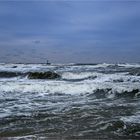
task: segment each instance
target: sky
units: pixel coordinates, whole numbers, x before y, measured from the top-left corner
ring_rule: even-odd
[[[5,0],[1,0],[0,3],[0,62],[13,63],[45,63],[48,58],[52,63],[100,63],[104,62],[109,63],[140,62],[140,1],[138,0],[92,0],[39,0]]]

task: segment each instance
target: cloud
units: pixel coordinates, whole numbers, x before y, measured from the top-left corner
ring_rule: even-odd
[[[87,1],[89,2],[81,1],[67,1],[54,1],[30,2],[26,1],[18,2],[8,2],[0,2],[0,46],[3,50],[0,54],[1,61],[4,61],[3,56],[5,55],[10,62],[11,57],[15,55],[15,48],[18,53],[24,52],[24,57],[26,57],[26,61],[36,61],[37,57],[39,62],[43,59],[39,59],[40,55],[43,57],[49,56],[47,57],[53,58],[53,61],[58,61],[62,62],[66,59],[66,62],[75,61],[86,61],[90,58],[90,61],[111,61],[109,60],[118,61],[116,60],[123,61],[125,55],[125,61],[138,61],[139,58],[137,52],[140,51],[140,43],[139,39],[140,33],[140,8],[139,10],[140,3],[135,1],[136,2],[128,1],[117,1],[113,2],[109,1]],[[127,50],[132,50],[134,58],[130,58],[129,54]],[[34,49],[34,59],[30,57]],[[7,52],[11,54],[10,56],[6,56]],[[16,56],[18,61],[19,57]]]

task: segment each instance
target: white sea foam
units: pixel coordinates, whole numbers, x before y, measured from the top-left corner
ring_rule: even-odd
[[[118,66],[122,66],[128,68],[132,68],[130,67],[136,68],[140,68],[140,64],[134,63],[128,64],[130,63],[126,63],[124,64],[118,64]]]
[[[72,71],[75,70],[79,70],[83,68],[84,67],[88,67],[86,68],[90,69],[90,67],[105,67],[111,64],[97,64],[99,65],[79,66],[70,66],[62,67],[62,71],[60,73],[62,77],[63,78],[59,80],[31,80],[27,79],[27,77],[22,78],[18,77],[14,78],[0,78],[0,92],[27,92],[48,93],[54,93],[75,94],[79,94],[92,93],[98,89],[104,89],[102,90],[111,89],[109,93],[122,93],[126,91],[129,92],[133,91],[135,89],[140,89],[140,78],[139,76],[135,76],[127,75],[127,73],[121,73],[107,74],[89,71],[81,72]],[[9,70],[13,69],[21,71],[27,71],[43,69],[48,69],[48,68],[52,69],[57,67],[56,65],[54,66],[48,66],[41,64],[35,65],[37,64],[28,65],[20,64],[16,65],[19,67],[15,68],[10,68],[15,65],[14,64],[11,64],[7,65],[0,65],[0,69],[1,71],[5,69],[11,71]],[[72,80],[76,80],[74,79],[82,79],[81,81],[73,82]],[[109,94],[109,98],[113,98],[114,96]],[[71,81],[66,81],[62,79],[66,79]]]
[[[50,93],[55,93],[74,94],[79,94],[92,93],[98,89],[103,89],[103,90],[107,89],[111,89],[111,92],[114,93],[118,92],[119,93],[126,92],[124,91],[130,92],[134,89],[140,89],[139,82],[136,82],[132,84],[132,82],[124,82],[123,84],[118,82],[119,83],[113,83],[112,81],[108,81],[111,80],[105,76],[105,77],[100,78],[102,77],[97,78],[94,80],[87,80],[79,82],[75,82],[61,81],[55,81],[37,80],[24,80],[14,81],[16,82],[10,81],[4,82],[4,84],[1,83],[0,86],[0,92],[27,92]]]
[[[76,72],[77,73],[69,72],[65,72],[62,74],[62,78],[65,79],[82,79],[90,77],[94,77],[102,75],[101,73],[93,72],[78,72],[80,73]]]
[[[4,71],[15,72],[23,72],[34,71],[38,71],[42,69],[50,70],[48,69],[53,68],[55,67],[55,66],[40,64],[4,64],[6,65],[2,64],[0,66],[0,71]],[[14,67],[15,66],[17,67]]]
[[[140,76],[129,75],[131,68],[135,70],[136,66],[128,65],[124,64],[124,67],[118,67],[118,65],[103,63],[105,64],[91,65],[72,65],[74,66],[66,65],[57,65],[49,66],[41,64],[17,64],[17,67],[14,67],[15,64],[0,64],[0,71],[5,71],[12,72],[10,71],[18,72],[22,75],[15,77],[10,78],[6,78],[8,73],[1,73],[0,82],[0,120],[2,125],[0,128],[2,135],[20,133],[25,132],[23,137],[13,137],[13,139],[20,138],[27,139],[34,138],[30,135],[30,130],[32,131],[31,134],[36,134],[36,131],[40,135],[47,136],[45,132],[49,130],[50,134],[54,135],[54,131],[58,130],[56,136],[60,131],[67,130],[68,125],[72,131],[82,122],[84,127],[84,131],[80,129],[80,124],[78,129],[77,134],[82,136],[86,135],[93,133],[101,133],[108,132],[107,135],[113,137],[112,133],[116,137],[118,136],[127,137],[125,132],[132,132],[130,136],[139,136],[139,127],[137,127],[140,123],[140,104],[139,100],[140,94]],[[39,71],[39,72],[51,70],[61,75],[62,78],[58,79],[51,80],[45,79],[28,79],[27,73],[25,74],[21,74],[22,73],[32,71]],[[76,121],[79,117],[79,122],[75,124],[75,119]],[[27,127],[29,122],[31,124],[29,127],[25,128],[26,125]],[[94,126],[96,131],[92,131]],[[65,120],[66,116],[69,119]],[[119,120],[123,121],[124,123],[120,122]],[[132,94],[134,96],[128,96]],[[70,122],[73,124],[70,126]],[[26,137],[27,134],[30,137]]]
[[[125,122],[126,123],[137,123],[135,124],[139,123],[140,125],[140,113],[138,113],[136,114],[131,116],[121,117],[121,120]]]
[[[1,62],[0,67],[0,71],[11,71],[9,72],[13,71],[24,72],[31,71],[46,70],[52,69],[58,67],[66,67],[61,71],[65,70],[66,71],[71,71],[80,69],[84,68],[86,70],[93,68],[96,68],[100,67],[104,68],[110,65],[111,64],[102,63],[104,64],[90,65],[80,65],[62,64],[61,65],[59,64],[50,65],[40,64],[2,64]]]

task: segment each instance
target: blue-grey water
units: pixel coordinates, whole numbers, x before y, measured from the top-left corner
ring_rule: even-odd
[[[109,139],[140,139],[140,64],[103,64],[69,64],[67,65],[63,64],[56,65],[34,64],[0,64],[0,138],[3,139],[44,139]],[[49,80],[45,79],[40,80],[38,79],[28,79],[27,72],[43,72],[45,71],[53,71],[61,75],[61,78]]]

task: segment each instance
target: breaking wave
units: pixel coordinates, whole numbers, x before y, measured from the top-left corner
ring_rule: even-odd
[[[20,76],[24,76],[25,74],[24,73],[16,72],[2,71],[0,73],[0,78],[10,78]]]
[[[139,74],[140,64],[105,64],[84,64],[50,65],[48,66],[44,64],[0,64],[0,133],[0,137],[9,137],[15,139],[35,139],[39,138],[46,139],[59,139],[62,135],[64,139],[100,139],[98,138],[107,139],[114,138],[127,139],[140,138],[140,132],[139,122],[140,116],[140,78]],[[41,74],[43,77],[49,71],[54,72],[60,76],[60,78],[43,79],[35,78],[36,79],[29,78],[29,73]]]

